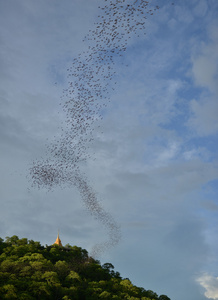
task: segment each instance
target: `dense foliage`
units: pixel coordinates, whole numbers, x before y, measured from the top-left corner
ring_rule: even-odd
[[[4,240],[0,238],[0,299],[19,299],[23,300],[44,299],[60,299],[64,300],[73,299],[120,299],[165,300],[170,300],[167,296],[163,295],[159,296],[153,291],[134,286],[129,279],[122,279],[119,273],[114,271],[113,265],[109,263],[101,265],[100,262],[88,256],[88,252],[80,247],[67,245],[63,247],[55,245],[44,247],[38,242],[24,238],[20,239],[16,236],[8,237]]]

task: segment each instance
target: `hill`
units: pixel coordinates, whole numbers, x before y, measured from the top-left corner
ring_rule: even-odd
[[[155,292],[133,285],[129,279],[123,279],[119,272],[115,272],[113,264],[107,263],[101,265],[99,261],[89,256],[87,250],[74,246],[67,245],[63,247],[57,245],[47,246],[43,246],[38,242],[24,238],[20,239],[15,235],[11,237],[6,237],[5,241],[0,237],[0,299],[10,299],[31,300],[36,299],[45,300],[54,300],[85,299],[89,300],[96,299],[123,299],[134,300],[138,299],[147,300],[171,300],[165,295],[158,296]]]

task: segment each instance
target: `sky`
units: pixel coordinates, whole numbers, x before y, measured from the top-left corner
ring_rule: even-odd
[[[218,126],[218,0],[159,0],[148,1],[144,14],[146,18],[142,29],[128,35],[124,50],[118,55],[110,54],[111,61],[106,65],[114,71],[109,77],[100,76],[100,85],[108,84],[102,93],[103,97],[94,97],[95,107],[92,122],[88,124],[87,141],[79,132],[74,139],[82,142],[82,154],[73,165],[73,155],[68,155],[69,177],[63,182],[55,181],[50,190],[41,176],[38,187],[33,179],[35,174],[32,168],[35,161],[41,171],[46,160],[56,167],[57,163],[52,154],[55,145],[60,145],[64,133],[64,142],[71,140],[76,127],[68,127],[67,122],[74,122],[74,105],[69,118],[63,108],[64,104],[71,99],[80,99],[75,91],[81,81],[83,90],[90,82],[77,65],[84,62],[92,71],[104,62],[94,59],[93,51],[100,53],[97,43],[96,29],[106,10],[104,5],[110,5],[109,1],[91,0],[27,0],[0,0],[0,174],[1,190],[0,237],[16,235],[50,245],[56,240],[58,229],[63,244],[77,245],[92,252],[96,245],[104,245],[103,250],[95,254],[102,263],[111,262],[123,278],[129,278],[133,284],[155,292],[159,295],[164,294],[174,300],[195,300],[218,299],[218,173],[217,140]],[[140,1],[133,2],[126,0],[122,4],[137,8]],[[99,211],[93,210],[88,201],[90,194]],[[104,40],[101,45],[102,49],[111,48]],[[85,58],[84,53],[92,54],[90,62]],[[122,43],[116,36],[114,42],[118,47]],[[126,29],[119,27],[115,32],[124,33]],[[86,190],[82,189],[77,180],[87,186]],[[111,29],[108,25],[108,36],[112,39]],[[112,9],[106,17],[112,19]],[[69,94],[70,86],[76,89]],[[63,158],[59,154],[57,161]]]

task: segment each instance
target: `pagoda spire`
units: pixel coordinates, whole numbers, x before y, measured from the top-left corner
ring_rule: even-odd
[[[59,234],[59,229],[58,232],[57,238],[54,244],[55,246],[55,244],[59,246],[62,246],[61,239],[60,241]]]

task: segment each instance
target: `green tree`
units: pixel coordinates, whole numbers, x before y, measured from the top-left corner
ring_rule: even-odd
[[[107,292],[108,291],[103,291],[99,296],[100,299],[111,299],[111,293]]]
[[[3,299],[17,299],[17,291],[14,285],[12,284],[6,284],[0,289],[0,293],[2,294]]]
[[[158,299],[159,300],[170,300],[170,298],[165,295],[160,295]]]
[[[63,280],[68,275],[70,270],[69,266],[66,261],[62,261],[60,260],[56,262],[54,266],[54,268],[57,273],[60,279],[61,278]]]
[[[24,238],[20,239],[15,235],[11,237],[7,237],[5,242],[0,237],[0,299],[39,300],[54,300],[58,299],[67,300],[71,299],[78,300],[106,299],[121,300],[119,299],[134,300],[138,299],[145,300],[169,300],[171,299],[164,295],[159,296],[153,291],[138,287],[132,284],[129,279],[122,279],[119,273],[114,271],[114,266],[110,263],[106,263],[101,265],[100,261],[96,260],[89,256],[86,250],[76,246],[67,245],[67,247],[51,246],[44,247],[38,242]]]
[[[6,243],[10,245],[17,245],[17,243],[19,239],[17,235],[13,235],[12,237],[6,237]]]

